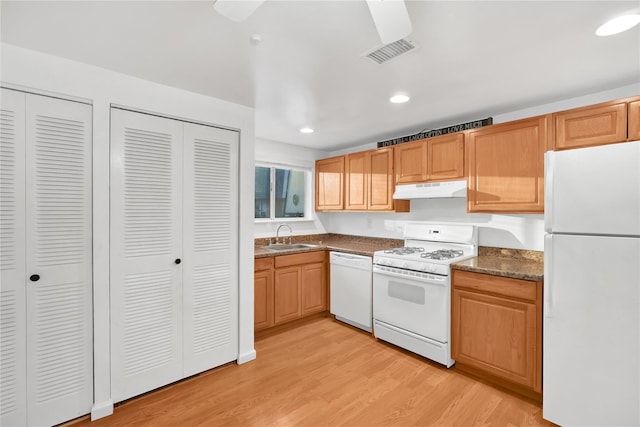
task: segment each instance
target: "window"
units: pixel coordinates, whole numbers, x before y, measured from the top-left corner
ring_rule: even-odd
[[[306,199],[305,195],[306,183],[306,177],[309,171],[282,168],[265,166],[255,166],[255,202],[254,219],[304,218],[306,210]]]

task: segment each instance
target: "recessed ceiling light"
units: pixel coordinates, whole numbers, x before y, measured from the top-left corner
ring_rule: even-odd
[[[301,128],[300,131],[302,133],[309,134],[314,132],[314,129],[313,129],[309,127],[303,127],[305,128]]]
[[[629,14],[617,17],[610,20],[605,23],[598,28],[595,33],[599,36],[607,36],[617,34],[632,28],[640,23],[640,14]]]
[[[396,104],[400,103],[404,103],[408,101],[409,101],[410,97],[406,95],[397,95],[393,96],[388,100],[392,103],[396,103]]]

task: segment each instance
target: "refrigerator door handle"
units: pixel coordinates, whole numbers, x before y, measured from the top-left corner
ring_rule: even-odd
[[[544,182],[544,217],[545,231],[549,233],[553,231],[553,226],[552,222],[553,218],[553,190],[554,184],[553,180],[554,176],[554,151],[547,151],[544,156],[544,169],[545,173]]]
[[[553,301],[552,284],[554,280],[553,271],[553,266],[554,262],[553,257],[553,236],[549,234],[545,236],[544,249],[545,260],[544,261],[544,277],[543,292],[544,298],[543,313],[544,317],[549,318],[553,317]]]

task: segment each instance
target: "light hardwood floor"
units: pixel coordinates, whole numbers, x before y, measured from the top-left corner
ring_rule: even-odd
[[[114,415],[92,422],[84,420],[73,425],[108,426],[384,426],[388,425],[403,426],[522,426],[553,425],[541,419],[541,406],[477,381],[373,338],[352,328],[328,318],[319,318],[292,329],[258,339],[255,345],[258,356],[256,360],[240,366],[231,364],[132,400],[116,407]]]

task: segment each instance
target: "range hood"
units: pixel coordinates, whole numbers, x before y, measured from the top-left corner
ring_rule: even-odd
[[[396,185],[393,199],[399,199],[403,200],[425,198],[443,198],[466,197],[467,191],[467,184],[466,180],[461,180],[457,181],[451,181],[427,183],[400,185]]]

